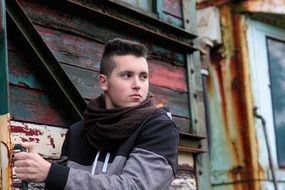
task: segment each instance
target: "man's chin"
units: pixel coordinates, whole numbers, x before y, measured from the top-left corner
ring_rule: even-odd
[[[138,105],[142,102],[133,102],[129,103],[126,107],[133,107]]]

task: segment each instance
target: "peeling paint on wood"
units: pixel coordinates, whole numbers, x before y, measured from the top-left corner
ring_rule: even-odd
[[[10,90],[11,112],[11,117],[15,120],[17,120],[29,122],[42,123],[57,126],[67,126],[71,123],[68,120],[69,116],[65,114],[63,108],[60,108],[58,104],[51,97],[47,96],[46,92],[23,88],[11,85],[10,86]]]
[[[62,128],[54,126],[46,125],[42,125],[23,122],[13,121],[11,121],[11,140],[13,144],[25,142],[32,142],[35,146],[35,150],[41,155],[45,158],[52,159],[58,159],[60,155],[61,151],[61,147],[64,140],[67,129]]]
[[[104,47],[103,44],[91,39],[77,35],[76,35],[62,31],[56,30],[42,26],[36,25],[36,27],[40,34],[57,59],[59,61],[68,64],[88,69],[95,71],[99,71],[99,66]]]
[[[187,83],[186,74],[185,68],[172,65],[168,63],[163,62],[159,60],[149,60],[150,78],[150,83],[154,85],[163,87],[179,91],[186,92],[188,91],[187,87]]]

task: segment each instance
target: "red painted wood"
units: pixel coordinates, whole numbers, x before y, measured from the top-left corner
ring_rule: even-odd
[[[160,60],[156,60],[152,59],[153,60],[149,60],[150,76],[150,80],[151,84],[167,88],[174,90],[185,92],[187,92],[187,85],[186,72],[185,68],[177,66],[164,62]]]
[[[18,86],[10,85],[10,107],[11,115],[14,120],[29,122],[41,124],[45,124],[57,126],[68,126],[71,122],[72,118],[69,117],[64,109],[64,105],[62,105],[58,102],[51,97],[53,96],[46,92],[23,88]]]

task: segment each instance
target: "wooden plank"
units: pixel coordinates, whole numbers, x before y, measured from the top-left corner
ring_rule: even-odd
[[[173,120],[178,128],[180,130],[178,131],[184,133],[189,134],[190,132],[190,122],[191,122],[189,118],[178,117],[174,115],[171,116],[173,116]]]
[[[184,67],[172,65],[172,64],[159,60],[155,59],[151,59],[147,61],[149,62],[150,75],[150,83],[155,86],[158,86],[174,90],[183,92],[187,92],[188,91],[187,87],[186,70]]]
[[[58,61],[69,64],[84,68],[91,69],[89,70],[99,71],[99,68],[102,54],[104,49],[104,45],[91,39],[78,35],[65,32],[37,25],[35,25],[38,31],[42,37],[57,59]]]
[[[56,126],[64,126],[66,127],[71,124],[71,120],[64,110],[63,105],[61,105],[52,98],[53,97],[48,96],[47,92],[30,89],[24,88],[18,86],[10,85],[9,89],[10,89],[11,115],[14,121],[15,120],[43,124],[51,125]]]
[[[13,144],[25,142],[31,142],[35,145],[35,149],[39,154],[45,158],[52,159],[58,159],[60,156],[61,151],[61,147],[63,143],[67,129],[59,127],[47,125],[42,125],[30,123],[25,122],[11,121],[11,140]]]
[[[102,93],[101,89],[99,85],[99,73],[97,72],[84,69],[64,64],[62,64],[64,70],[77,88],[81,94],[85,99],[93,99],[97,97]]]
[[[177,116],[188,118],[190,117],[189,109],[188,104],[188,95],[187,93],[183,93],[167,89],[154,86],[152,86],[151,85],[150,90],[155,96],[156,104],[158,105],[162,105],[170,108],[172,113]]]
[[[36,74],[36,72],[31,64],[18,52],[13,51],[9,50],[8,54],[9,66],[9,83],[20,86],[24,86],[28,88],[31,88],[44,90],[46,89],[42,82],[41,78]]]

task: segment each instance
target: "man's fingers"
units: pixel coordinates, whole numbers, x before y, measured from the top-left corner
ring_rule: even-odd
[[[28,152],[35,152],[34,146],[33,143],[27,142],[22,143],[21,144],[24,148],[28,149]]]
[[[23,167],[28,166],[27,162],[24,160],[17,160],[14,162],[14,166],[17,167]]]
[[[30,157],[29,153],[25,152],[17,152],[19,153],[14,153],[14,160],[24,160]]]

